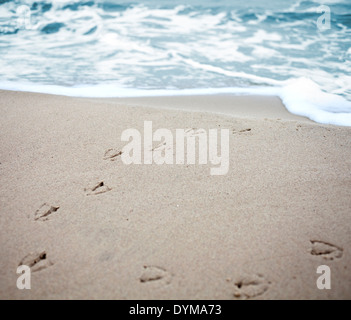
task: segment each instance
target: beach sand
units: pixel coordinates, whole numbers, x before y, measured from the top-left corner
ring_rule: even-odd
[[[0,139],[0,258],[0,299],[290,299],[351,299],[351,128],[317,124],[307,119],[289,114],[277,97],[199,96],[120,99],[91,99],[18,92],[0,91],[1,130]],[[121,141],[122,130],[135,128],[142,132],[146,120],[152,121],[154,130],[165,127],[173,132],[179,128],[230,129],[230,166],[227,175],[210,176],[211,165],[125,165],[118,154],[126,143]],[[32,264],[31,290],[19,290],[16,285],[17,277],[16,271],[19,264]],[[331,290],[317,289],[317,268],[321,265],[329,265],[331,274]]]

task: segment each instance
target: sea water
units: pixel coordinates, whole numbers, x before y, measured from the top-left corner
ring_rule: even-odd
[[[0,89],[18,90],[88,97],[122,97],[201,94],[245,94],[278,95],[290,112],[308,117],[316,122],[351,126],[351,0],[308,1],[296,0],[245,0],[137,1],[88,0],[84,1],[12,1],[0,0]]]

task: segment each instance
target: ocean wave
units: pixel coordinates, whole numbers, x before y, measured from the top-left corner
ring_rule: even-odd
[[[317,28],[318,10],[323,1],[303,1],[273,0],[264,4],[258,0],[248,4],[244,2],[218,0],[200,1],[194,0],[181,4],[170,0],[145,2],[131,1],[116,2],[103,0],[85,1],[6,1],[0,0],[0,7],[0,81],[5,88],[14,84],[28,83],[43,90],[54,88],[51,93],[63,92],[72,95],[89,94],[89,90],[110,96],[114,92],[142,93],[199,91],[218,92],[225,90],[258,92],[263,88],[280,88],[278,94],[291,112],[303,113],[299,105],[306,109],[303,114],[318,122],[351,125],[351,121],[341,120],[340,114],[351,114],[351,28],[350,24],[351,4],[348,0],[326,1],[332,12],[331,29],[322,31]],[[290,93],[300,94],[300,99],[292,99]],[[302,90],[309,87],[310,95]],[[333,114],[326,117],[325,112]]]

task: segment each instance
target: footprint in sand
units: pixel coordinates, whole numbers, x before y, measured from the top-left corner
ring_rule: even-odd
[[[248,128],[240,130],[232,129],[232,134],[243,134],[251,132],[252,130],[251,128]]]
[[[93,187],[91,188],[85,188],[84,191],[85,191],[87,196],[92,195],[96,195],[104,193],[109,191],[112,190],[112,189],[105,185],[103,181],[101,181]]]
[[[150,150],[155,153],[153,153],[153,158],[156,163],[158,163],[159,159],[163,157],[163,155],[165,155],[167,151],[172,151],[173,145],[166,145],[166,142],[163,142],[161,143],[152,149]]]
[[[41,205],[38,210],[37,209],[34,215],[34,220],[38,221],[36,220],[44,221],[48,220],[50,215],[56,212],[57,212],[60,207],[52,206],[46,203],[45,203]]]
[[[166,142],[163,142],[161,143],[155,147],[150,150],[152,151],[161,152],[167,149],[168,150],[169,150],[174,146],[168,146],[167,147]]]
[[[40,251],[42,252],[38,252],[30,253],[23,258],[18,265],[18,266],[25,265],[29,267],[30,267],[32,272],[37,272],[47,268],[53,265],[53,263],[47,259],[47,255],[45,251]]]
[[[185,130],[185,132],[184,132],[186,136],[193,136],[197,137],[195,136],[207,135],[206,130],[202,129],[192,128]]]
[[[207,138],[207,134],[205,130],[203,129],[190,128],[190,129],[185,130],[184,133],[185,137],[199,137],[205,135],[206,135]],[[161,152],[167,150],[169,150],[173,148],[173,144],[172,146],[166,145],[166,142],[161,142],[160,144],[150,150],[152,151]]]
[[[233,294],[236,299],[248,299],[260,296],[262,295],[269,289],[271,282],[265,279],[263,275],[259,274],[254,274],[252,275],[247,275],[240,278],[234,283],[234,292]]]
[[[141,283],[156,282],[162,282],[166,284],[170,284],[172,276],[166,269],[160,267],[154,266],[144,266],[144,271],[139,279]]]
[[[111,148],[107,150],[106,151],[103,158],[105,160],[115,161],[122,153],[122,151],[115,149]]]
[[[342,248],[332,244],[322,241],[316,240],[312,240],[310,241],[312,246],[310,250],[310,254],[312,255],[319,256],[325,259],[326,260],[332,260],[341,258],[343,254],[343,250]]]

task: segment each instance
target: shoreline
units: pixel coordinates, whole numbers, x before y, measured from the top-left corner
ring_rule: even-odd
[[[310,123],[316,123],[308,118],[290,113],[286,108],[279,97],[275,96],[251,95],[241,95],[218,94],[214,95],[171,96],[143,97],[117,98],[88,98],[94,101],[108,102],[115,103],[119,103],[127,106],[142,107],[148,107],[156,109],[174,110],[209,113],[237,118],[256,118],[265,119],[263,118],[297,121],[302,121]]]
[[[97,103],[121,105],[131,107],[147,108],[191,112],[198,112],[207,113],[238,118],[251,118],[287,120],[296,121],[303,121],[320,125],[324,125],[328,126],[329,124],[318,123],[306,117],[294,114],[289,111],[283,103],[280,97],[274,95],[230,94],[223,93],[203,95],[199,94],[193,95],[169,95],[130,97],[76,97],[56,94],[9,90],[0,89],[0,93],[7,94],[11,93],[18,94],[33,95],[69,99]],[[339,127],[339,125],[330,125]]]
[[[351,276],[349,268],[351,261],[351,178],[351,128],[321,124],[290,114],[276,97],[200,96],[144,98],[77,98],[0,90],[1,129],[0,144],[0,244],[0,299],[312,299],[351,299]],[[228,174],[221,176],[210,176],[211,165],[124,165],[119,156],[108,157],[108,150],[121,150],[126,143],[121,141],[122,130],[133,128],[143,132],[144,121],[152,121],[154,129],[167,128],[173,132],[179,128],[230,129],[230,160]],[[31,290],[18,290],[16,268],[22,263],[41,257],[32,267]],[[329,265],[332,274],[331,290],[319,290],[316,285],[319,265]],[[210,111],[219,109],[224,115],[200,111],[204,109]],[[103,188],[93,190],[103,181]]]

